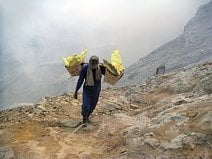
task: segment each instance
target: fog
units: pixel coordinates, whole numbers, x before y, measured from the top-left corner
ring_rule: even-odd
[[[0,16],[1,54],[11,54],[17,60],[23,63],[35,64],[39,62],[60,60],[64,56],[68,56],[75,52],[79,52],[84,48],[88,48],[88,56],[95,54],[103,58],[109,58],[112,50],[116,48],[120,49],[124,64],[126,67],[135,62],[140,58],[146,55],[156,48],[174,38],[183,32],[183,28],[190,18],[194,16],[197,9],[200,5],[209,1],[207,0],[137,0],[132,1],[128,0],[54,0],[0,0]]]
[[[88,49],[87,61],[90,55],[96,55],[103,59],[109,59],[113,49],[119,49],[125,68],[129,66],[148,54],[153,50],[173,39],[182,33],[185,25],[195,14],[199,6],[210,0],[111,0],[0,0],[0,97],[0,109],[16,103],[27,102],[35,102],[39,97],[48,96],[59,95],[65,92],[73,91],[77,81],[68,80],[69,76],[63,65],[62,57],[66,57],[76,52],[80,53],[84,47]]]

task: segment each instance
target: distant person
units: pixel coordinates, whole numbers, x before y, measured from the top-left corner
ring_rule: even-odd
[[[83,117],[83,123],[88,124],[89,122],[89,117],[95,108],[97,104],[99,97],[99,96],[101,89],[101,79],[102,75],[105,75],[106,69],[104,66],[99,64],[99,58],[96,56],[91,56],[89,60],[89,64],[84,65],[80,73],[80,75],[77,84],[76,89],[74,94],[74,98],[77,99],[78,97],[78,91],[81,87],[84,81],[83,89],[82,104],[82,109],[81,113]]]

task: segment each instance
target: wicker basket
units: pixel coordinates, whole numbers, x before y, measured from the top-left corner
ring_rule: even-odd
[[[71,76],[79,76],[80,75],[81,67],[82,67],[81,63],[77,63],[76,65],[70,67],[66,67],[67,71],[69,72]]]
[[[116,84],[120,79],[122,76],[123,75],[118,76],[114,76],[110,71],[106,70],[105,77],[104,76],[104,81],[112,85]]]

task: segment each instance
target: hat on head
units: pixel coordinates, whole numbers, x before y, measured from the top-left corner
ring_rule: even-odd
[[[99,58],[96,56],[91,56],[89,60],[89,64],[92,69],[96,69],[98,66],[99,62]]]

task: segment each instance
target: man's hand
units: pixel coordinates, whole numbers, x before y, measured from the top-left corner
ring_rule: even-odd
[[[74,99],[77,99],[78,97],[78,93],[76,91],[74,94]]]

